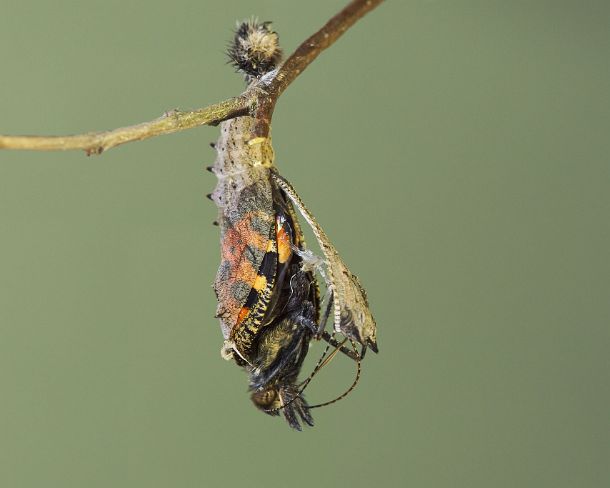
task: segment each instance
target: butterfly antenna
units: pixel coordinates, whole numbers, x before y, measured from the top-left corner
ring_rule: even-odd
[[[334,344],[329,342],[315,367],[312,372],[307,379],[303,381],[300,385],[299,395],[305,390],[308,385],[318,372],[332,360],[342,348],[345,343],[349,339],[345,338],[341,343],[335,342]],[[334,345],[334,350],[329,354],[331,355],[326,356],[331,345]],[[330,338],[334,338],[334,332]]]
[[[353,351],[357,358],[356,360],[357,368],[356,376],[351,386],[344,393],[332,400],[319,404],[314,405],[309,407],[309,409],[322,407],[330,405],[339,401],[344,398],[348,395],[354,390],[358,383],[361,375],[361,362],[362,356],[357,350],[356,345],[354,341],[350,340],[353,350]],[[335,349],[335,354],[339,349]]]
[[[333,359],[347,340],[347,338],[340,343],[337,343],[334,350],[327,356],[329,350],[332,344],[328,343],[309,377],[300,384],[298,393],[287,403],[272,409],[265,410],[265,412],[276,412],[285,408],[301,397],[302,394],[316,374]],[[334,332],[331,337],[334,337]]]

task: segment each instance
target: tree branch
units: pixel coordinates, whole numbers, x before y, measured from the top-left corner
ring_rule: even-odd
[[[152,121],[108,131],[66,136],[0,136],[0,149],[33,150],[48,151],[82,149],[89,155],[97,154],[122,144],[171,133],[203,125],[216,125],[222,121],[251,113],[257,120],[253,135],[260,137],[268,137],[272,115],[278,98],[284,91],[321,52],[333,44],[347,29],[368,12],[380,4],[384,0],[353,0],[342,10],[327,22],[325,26],[302,43],[288,59],[280,66],[272,79],[255,84],[240,96],[193,111],[171,111]]]

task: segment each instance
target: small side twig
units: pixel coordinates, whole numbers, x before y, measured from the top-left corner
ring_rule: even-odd
[[[88,155],[101,153],[119,145],[179,131],[203,125],[216,125],[224,120],[248,114],[253,115],[257,120],[254,130],[254,137],[268,137],[272,115],[277,101],[284,91],[322,51],[330,46],[361,17],[380,4],[384,0],[353,0],[342,10],[327,22],[325,26],[302,43],[295,51],[278,69],[273,79],[265,81],[264,86],[257,83],[240,96],[193,111],[184,111],[174,110],[152,121],[108,131],[66,136],[16,136],[0,135],[0,149],[31,150],[47,151],[80,149],[85,151]]]
[[[249,113],[254,102],[252,98],[241,97],[231,99],[193,111],[171,111],[156,119],[136,125],[119,128],[108,131],[66,136],[6,136],[0,135],[0,149],[34,150],[43,151],[68,150],[79,149],[84,150],[88,155],[97,154],[122,144],[145,139],[203,125],[216,125],[224,120]]]

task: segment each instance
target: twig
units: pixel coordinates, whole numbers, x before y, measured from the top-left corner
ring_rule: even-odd
[[[358,20],[380,4],[384,0],[354,0],[332,18],[319,30],[303,42],[280,67],[276,76],[266,90],[267,96],[258,102],[255,114],[257,121],[255,129],[255,135],[261,137],[268,137],[272,115],[278,98],[283,92],[307,67],[321,52],[329,47]]]
[[[359,19],[384,0],[353,0],[321,29],[302,43],[290,57],[283,63],[272,80],[266,80],[265,84],[255,84],[239,97],[231,99],[193,111],[171,111],[152,121],[108,131],[66,136],[0,136],[0,149],[33,150],[48,151],[82,149],[89,155],[97,154],[122,144],[171,133],[203,125],[216,125],[222,121],[251,113],[257,120],[254,136],[268,136],[272,116],[277,100],[282,93],[322,51],[330,46],[350,27]]]
[[[48,151],[82,149],[89,155],[97,154],[122,144],[145,139],[203,125],[216,125],[224,120],[249,113],[254,101],[243,96],[193,111],[171,111],[152,121],[108,131],[66,136],[0,136],[0,149],[14,149]]]

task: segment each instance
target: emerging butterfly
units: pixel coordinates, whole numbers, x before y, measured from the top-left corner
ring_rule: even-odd
[[[340,258],[322,230],[289,183],[279,175],[274,165],[274,155],[270,138],[253,137],[254,117],[242,116],[221,123],[221,134],[214,146],[217,152],[215,164],[209,168],[218,178],[216,189],[208,196],[219,208],[218,222],[221,238],[221,262],[214,285],[218,303],[216,315],[220,320],[224,343],[221,353],[225,359],[231,359],[248,372],[252,400],[258,408],[271,415],[283,413],[290,426],[300,431],[302,422],[312,426],[311,408],[303,397],[303,391],[313,376],[340,350],[358,363],[358,374],[351,388],[333,402],[349,393],[359,378],[361,360],[367,347],[377,352],[375,321],[370,313],[364,291]],[[247,21],[239,26],[228,52],[233,64],[245,75],[247,84],[259,82],[262,77],[275,69],[281,58],[277,34],[271,30],[268,22]],[[335,350],[327,356],[329,347],[308,379],[299,384],[298,377],[312,338],[326,340]],[[293,203],[311,226],[326,259],[317,258],[306,248]],[[317,271],[326,279],[325,313],[321,314],[321,302],[315,275]],[[324,330],[330,311],[334,309],[334,332],[330,334]],[[334,338],[339,332],[346,338],[341,342]],[[360,352],[356,348],[356,342],[362,345]],[[351,349],[344,345],[349,341]]]

